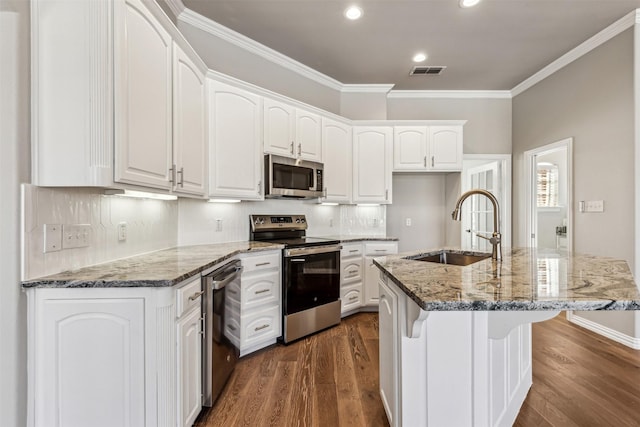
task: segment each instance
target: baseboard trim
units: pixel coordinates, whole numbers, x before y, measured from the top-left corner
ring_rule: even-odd
[[[567,319],[568,321],[614,341],[636,350],[640,350],[640,338],[636,338],[622,333],[618,331],[595,322],[579,316],[572,312],[567,312]]]

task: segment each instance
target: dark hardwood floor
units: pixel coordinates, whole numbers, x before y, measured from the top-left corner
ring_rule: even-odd
[[[220,399],[213,408],[203,411],[195,425],[199,427],[233,426],[388,426],[378,391],[378,319],[375,313],[362,313],[344,319],[340,325],[287,346],[276,345],[241,359]],[[533,385],[514,425],[519,427],[540,426],[640,426],[640,353],[567,322],[563,313],[548,322],[533,324]]]

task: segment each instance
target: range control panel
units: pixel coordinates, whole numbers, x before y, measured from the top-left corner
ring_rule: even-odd
[[[251,227],[252,231],[285,230],[306,230],[307,226],[305,215],[270,215],[264,214],[262,215],[250,215]]]

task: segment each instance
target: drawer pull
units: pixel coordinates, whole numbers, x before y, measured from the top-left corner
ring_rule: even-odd
[[[257,267],[269,265],[272,263],[270,262],[264,262],[262,263],[257,263],[255,266]]]
[[[267,328],[271,325],[265,324],[261,326],[255,328],[254,331],[256,331],[256,332]]]
[[[358,273],[358,270],[353,270],[346,272],[350,275],[354,275]]]
[[[356,296],[353,296],[349,298],[349,301],[353,301],[358,299],[360,297]]]
[[[228,289],[227,288],[227,293],[228,291],[231,295],[232,294],[236,295],[238,292],[234,290]]]
[[[194,301],[200,297],[200,296],[204,294],[204,291],[199,291],[190,296],[189,299],[190,301]]]
[[[255,291],[255,293],[256,295],[268,292],[271,290],[267,289],[262,289],[264,290]]]
[[[353,253],[360,251],[357,249],[353,249],[355,250],[351,250],[348,252]]]
[[[232,325],[228,325],[228,328],[233,331],[237,330],[236,329],[236,327]]]
[[[375,252],[386,252],[389,250],[383,249],[375,249]]]

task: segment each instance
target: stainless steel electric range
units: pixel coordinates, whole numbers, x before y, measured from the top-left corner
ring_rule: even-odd
[[[250,240],[284,244],[282,262],[283,342],[287,343],[339,323],[341,306],[340,298],[340,241],[306,236],[307,223],[304,215],[266,215],[250,215]]]

